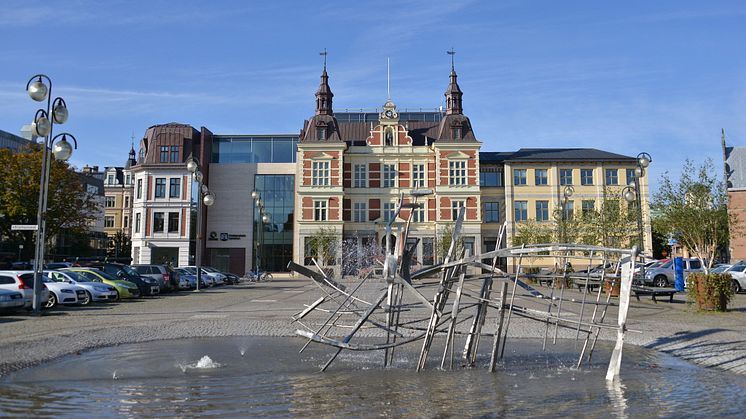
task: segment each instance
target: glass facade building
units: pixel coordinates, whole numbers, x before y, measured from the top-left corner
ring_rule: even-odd
[[[298,139],[298,135],[237,135],[235,136],[213,136],[211,163],[295,163]]]
[[[254,259],[252,263],[252,270],[257,270],[257,263],[260,270],[274,272],[286,272],[288,262],[292,260],[293,254],[294,192],[294,175],[261,175],[257,174],[255,178],[255,189],[261,199],[261,206],[254,204],[254,224],[253,228],[254,246]],[[268,216],[267,222],[262,222],[262,215]]]

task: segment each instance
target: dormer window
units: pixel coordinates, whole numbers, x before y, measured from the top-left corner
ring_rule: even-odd
[[[461,127],[453,127],[452,130],[452,136],[454,140],[460,140],[462,137],[462,132]]]
[[[320,141],[325,141],[327,138],[327,132],[326,127],[317,127],[317,139]]]

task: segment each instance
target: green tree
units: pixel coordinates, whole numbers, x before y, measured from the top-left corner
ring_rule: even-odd
[[[333,227],[322,227],[310,236],[310,248],[311,254],[316,255],[319,259],[320,264],[326,266],[335,265],[339,244],[336,231]]]
[[[453,223],[446,223],[441,229],[438,234],[436,246],[436,254],[439,260],[444,260],[450,248],[451,243],[455,226]],[[463,241],[462,237],[459,237],[456,242],[456,246],[453,253],[453,258],[459,258],[464,249]]]
[[[0,178],[0,236],[12,243],[24,245],[22,259],[27,260],[33,256],[35,235],[30,232],[11,231],[11,225],[16,224],[37,224],[39,185],[41,174],[42,148],[33,146],[16,153],[6,149],[0,149],[0,165],[3,169],[3,174]],[[96,218],[98,205],[93,196],[85,190],[77,173],[65,162],[56,161],[53,157],[52,161],[48,193],[47,230],[47,238],[50,243],[61,231],[65,230],[75,233],[85,233],[89,231],[91,222]]]
[[[714,261],[714,257],[719,248],[727,246],[729,241],[727,201],[727,196],[721,183],[714,174],[715,170],[711,159],[707,159],[700,167],[696,167],[692,161],[688,160],[684,164],[679,181],[672,180],[668,172],[663,174],[658,192],[654,195],[653,207],[658,214],[657,224],[663,234],[675,238],[700,260],[708,273]]]
[[[109,237],[107,255],[111,257],[129,257],[131,253],[131,240],[125,233],[121,231],[117,231],[113,236]]]

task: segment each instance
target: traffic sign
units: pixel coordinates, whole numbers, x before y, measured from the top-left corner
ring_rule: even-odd
[[[10,230],[14,231],[29,230],[34,231],[38,230],[38,225],[34,224],[35,225],[12,225]]]
[[[671,246],[676,245],[678,243],[676,239],[669,239],[668,241],[668,245]]]

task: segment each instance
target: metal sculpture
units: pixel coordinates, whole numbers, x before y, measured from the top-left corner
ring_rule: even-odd
[[[394,221],[404,208],[419,208],[416,194],[412,203],[404,203],[403,196],[386,229],[385,251],[380,274],[371,269],[358,276],[335,279],[323,269],[314,270],[291,262],[288,268],[313,280],[323,295],[291,318],[301,326],[296,333],[308,339],[301,352],[313,341],[337,348],[320,370],[325,371],[343,350],[384,352],[384,367],[392,364],[396,347],[419,341],[421,347],[416,369],[420,371],[426,367],[435,340],[442,337],[444,345],[440,363],[442,369],[454,368],[456,337],[460,336],[464,343],[461,353],[461,364],[473,367],[483,337],[491,339],[488,370],[495,372],[498,360],[503,358],[513,318],[544,324],[543,350],[552,332],[552,342],[556,343],[560,327],[574,333],[576,342],[583,340],[576,366],[590,361],[600,333],[616,333],[616,342],[607,371],[607,379],[612,380],[619,375],[633,273],[638,250],[555,243],[506,248],[501,248],[506,224],[502,228],[494,250],[477,256],[467,254],[459,244],[465,210],[461,207],[453,230],[449,248],[442,263],[410,273],[412,252],[418,241],[407,241],[411,211],[403,232],[399,226],[397,243],[392,246],[391,240]],[[611,302],[611,291],[602,297],[603,288],[619,288],[618,319],[614,323],[605,321]],[[528,269],[527,261],[555,261],[555,269],[540,271]],[[570,281],[585,291],[580,298],[565,299],[564,294]],[[529,285],[529,280],[549,283],[549,296]],[[588,269],[579,273],[567,269],[569,262],[587,262]],[[513,274],[497,267],[501,260],[513,266]],[[588,299],[592,288],[597,288],[594,299]],[[325,316],[323,322],[311,314]],[[438,282],[428,281],[437,276]]]

